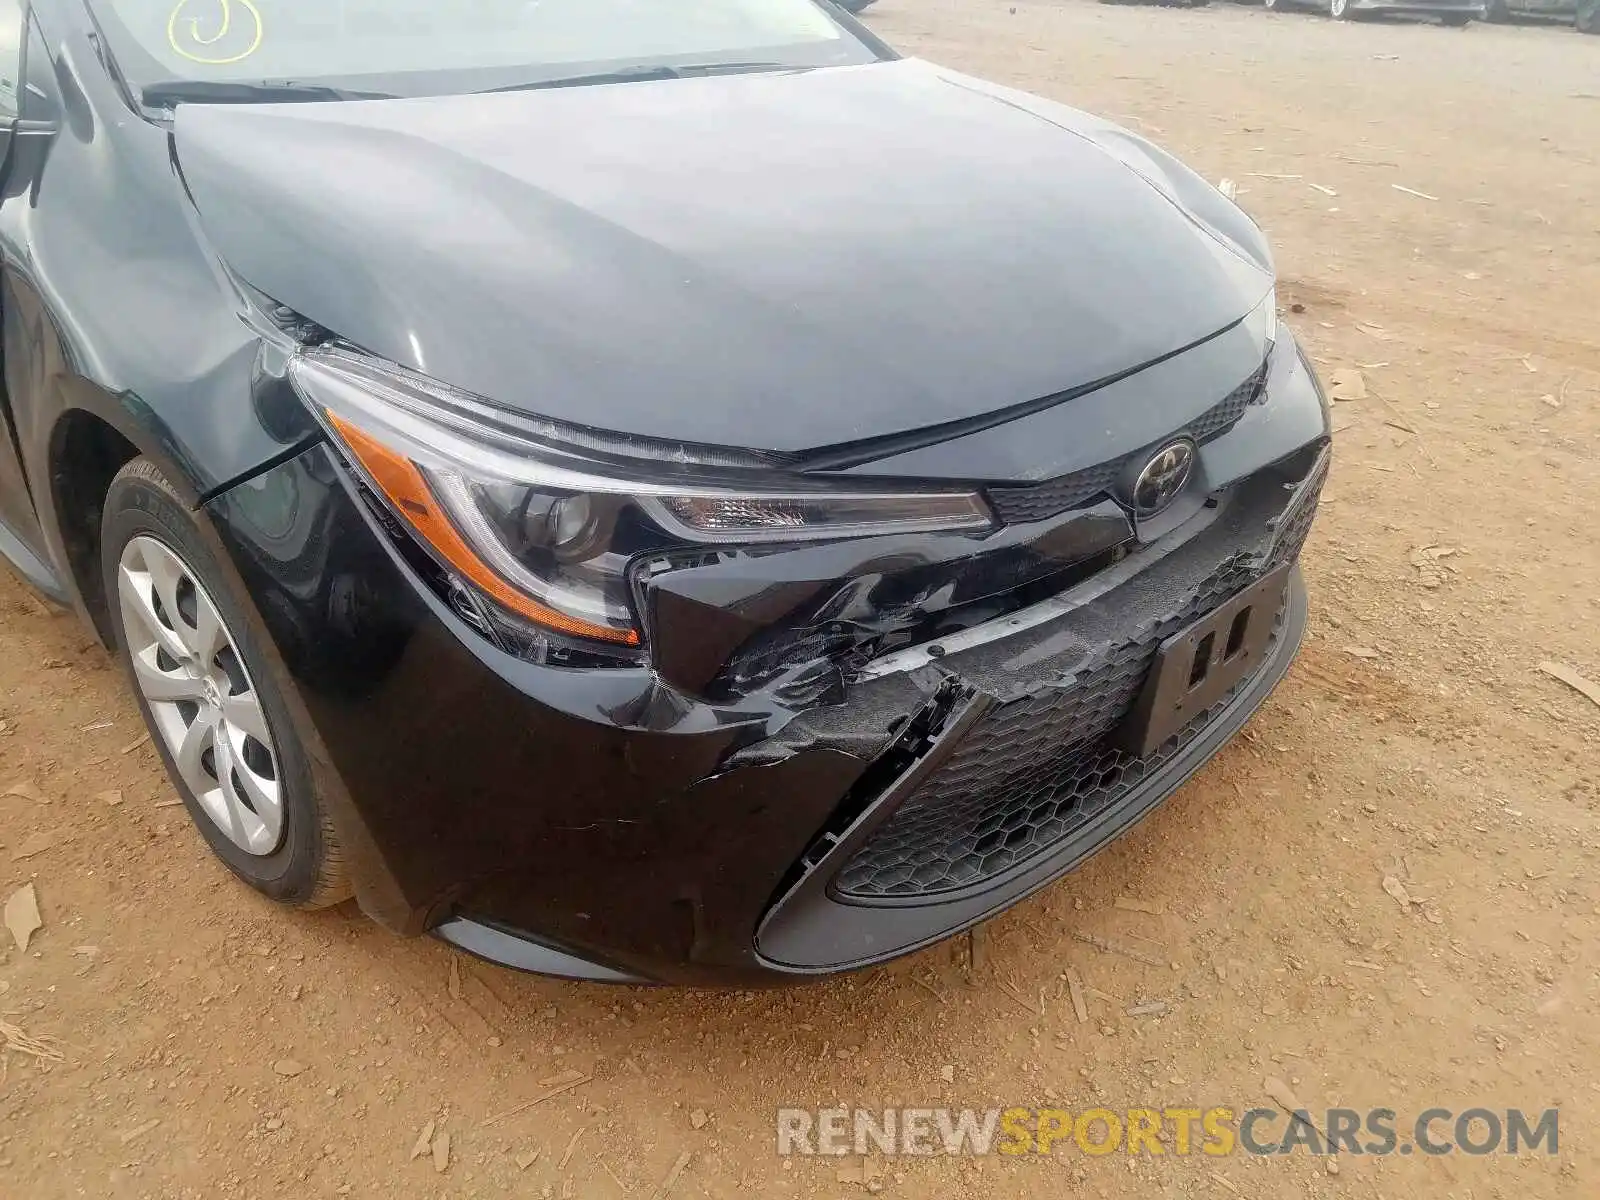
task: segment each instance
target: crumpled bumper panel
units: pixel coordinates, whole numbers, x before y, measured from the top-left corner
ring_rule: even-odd
[[[1281,529],[1266,555],[1237,554],[1212,573],[1184,605],[1133,640],[1109,648],[1098,662],[1081,670],[1074,686],[1048,689],[988,710],[940,770],[906,801],[841,872],[834,885],[837,895],[860,900],[937,895],[981,884],[1049,849],[1104,811],[1194,740],[1248,683],[1245,679],[1149,758],[1136,758],[1112,739],[1137,699],[1162,641],[1279,566],[1296,560],[1312,523],[1326,467],[1325,457],[1281,518]]]
[[[1312,523],[1330,459],[1325,447],[1317,447],[1289,481],[1267,475],[1245,487],[1209,525],[1115,587],[1032,634],[1030,646],[1004,641],[945,658],[922,669],[944,721],[898,778],[862,777],[883,791],[852,812],[847,807],[807,855],[761,932],[761,952],[788,965],[817,966],[831,954],[836,964],[904,951],[917,939],[942,935],[1008,904],[1060,873],[1142,817],[1228,740],[1285,672],[1304,628],[1304,591],[1296,576],[1264,664],[1145,759],[1121,747],[1116,736],[1138,697],[1162,641],[1282,565],[1296,562]]]

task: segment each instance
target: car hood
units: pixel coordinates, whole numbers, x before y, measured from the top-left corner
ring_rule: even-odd
[[[391,101],[249,106],[181,105],[174,120],[177,159],[213,248],[248,284],[364,349],[514,409],[600,428],[672,440],[786,452],[837,446],[976,417],[1091,386],[1202,341],[1243,318],[1271,288],[1271,263],[1259,230],[1205,182],[1142,139],[1082,113],[912,60],[861,67]]]

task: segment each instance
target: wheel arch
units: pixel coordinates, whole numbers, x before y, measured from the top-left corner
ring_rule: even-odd
[[[106,420],[87,409],[75,408],[63,412],[52,429],[48,454],[48,481],[55,533],[60,543],[62,564],[70,576],[71,585],[102,643],[108,647],[114,644],[114,632],[100,564],[101,530],[104,502],[111,483],[122,467],[142,454],[138,446]]]

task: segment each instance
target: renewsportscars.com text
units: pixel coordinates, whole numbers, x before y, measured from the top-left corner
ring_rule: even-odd
[[[1430,1108],[1405,1121],[1394,1110],[1333,1108],[1319,1113],[1285,1114],[1276,1108],[1190,1107],[1112,1109],[1099,1107],[1081,1109],[1012,1107],[981,1110],[940,1108],[785,1108],[777,1111],[777,1152],[781,1155],[865,1156],[874,1154],[906,1156],[1081,1153],[1092,1156],[1114,1154],[1230,1156],[1239,1153],[1261,1156],[1294,1154],[1411,1155],[1559,1153],[1559,1111]]]

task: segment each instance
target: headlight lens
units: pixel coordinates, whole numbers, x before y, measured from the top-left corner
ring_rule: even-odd
[[[1244,325],[1254,333],[1269,351],[1277,339],[1279,321],[1276,303],[1276,290],[1275,285],[1262,301],[1244,319]]]
[[[841,489],[792,475],[774,487],[772,467],[757,472],[757,457],[710,451],[689,463],[683,450],[515,416],[432,380],[338,347],[304,351],[290,366],[294,384],[369,483],[446,571],[501,610],[545,633],[633,648],[642,642],[632,606],[628,567],[637,557],[685,547],[823,540],[886,533],[989,529],[994,520],[976,492]]]

